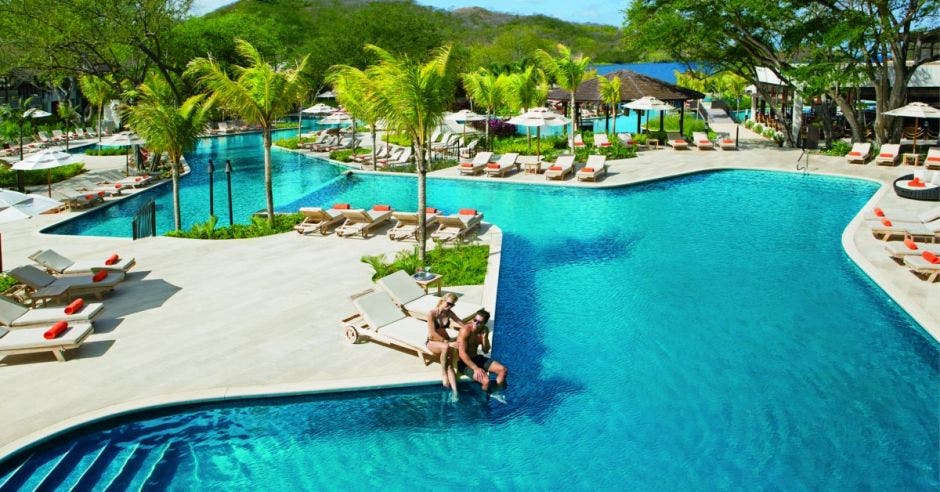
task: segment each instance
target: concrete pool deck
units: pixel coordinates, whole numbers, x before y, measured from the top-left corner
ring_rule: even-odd
[[[28,263],[26,256],[43,247],[51,247],[66,255],[84,258],[104,257],[114,252],[137,258],[137,266],[122,285],[104,300],[106,308],[93,334],[81,349],[69,352],[67,363],[55,362],[50,354],[9,356],[0,363],[0,382],[5,388],[4,404],[0,410],[0,458],[37,438],[113,413],[195,399],[216,399],[256,394],[293,393],[397,385],[439,383],[439,367],[422,365],[414,357],[370,343],[353,345],[345,341],[338,319],[353,311],[347,296],[371,286],[371,267],[358,261],[362,255],[394,252],[411,246],[391,242],[381,235],[365,240],[301,236],[294,233],[238,241],[198,241],[160,237],[134,241],[128,239],[45,235],[37,231],[75,214],[60,213],[2,225],[4,267]],[[617,186],[703,170],[739,168],[794,171],[799,150],[780,149],[756,137],[742,142],[742,151],[641,151],[638,158],[612,162],[610,175],[599,183],[580,186]],[[854,219],[841,238],[851,257],[936,338],[940,335],[940,283],[928,284],[894,262],[883,252],[883,245]],[[814,155],[809,164],[812,173],[860,177],[886,184],[912,168],[848,165],[844,159]],[[870,202],[894,213],[917,213],[937,204],[900,199],[883,187]],[[464,289],[468,300],[495,305],[495,288],[490,282],[483,288]],[[541,176],[517,174],[506,179],[507,183],[545,182]],[[434,176],[453,177],[453,169],[436,172]],[[492,228],[487,239],[498,239],[498,230]],[[819,238],[836,244],[839,238]],[[559,185],[576,185],[573,178]],[[491,254],[498,260],[499,244]]]

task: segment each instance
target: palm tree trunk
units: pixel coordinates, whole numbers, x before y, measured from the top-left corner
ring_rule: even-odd
[[[181,228],[181,209],[179,187],[179,156],[174,156],[171,169],[173,192],[174,228],[178,232]]]
[[[569,137],[569,147],[573,155],[574,151],[575,127],[575,120],[576,106],[575,95],[576,87],[571,89],[571,105],[570,109],[571,121],[571,134]]]
[[[613,134],[615,135],[617,134],[616,125],[618,113],[618,104],[615,103],[613,106]]]
[[[415,151],[416,167],[418,174],[418,223],[417,238],[419,245],[419,261],[422,266],[426,264],[426,215],[425,211],[426,207],[426,182],[425,147],[423,142],[415,145]]]
[[[101,121],[103,118],[103,103],[99,108],[99,117],[97,123],[97,132],[99,145],[99,147],[102,141],[101,128]]]
[[[372,141],[372,163],[373,169],[377,169],[376,165],[377,163],[376,159],[377,155],[376,142],[377,139],[376,122],[373,122],[371,131]]]
[[[488,150],[491,150],[491,144],[489,135],[489,131],[491,115],[491,108],[487,107],[486,119],[485,124],[485,138]]]
[[[266,124],[263,129],[264,155],[264,181],[266,198],[267,212],[268,223],[273,227],[274,223],[274,217],[273,186],[271,162],[272,130],[270,124]]]

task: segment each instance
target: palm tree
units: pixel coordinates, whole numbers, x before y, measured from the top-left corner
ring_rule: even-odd
[[[200,134],[204,132],[208,123],[213,101],[204,94],[198,94],[190,97],[181,104],[177,102],[176,96],[168,81],[156,73],[151,73],[133,92],[132,96],[137,103],[124,109],[127,125],[145,140],[149,149],[159,155],[166,152],[170,161],[173,186],[174,224],[176,230],[181,229],[181,220],[179,186],[179,174],[180,162],[184,152],[192,150]]]
[[[426,260],[426,216],[423,212],[426,207],[426,149],[430,133],[441,121],[454,96],[456,78],[451,56],[452,45],[445,45],[433,51],[429,60],[423,64],[404,55],[399,58],[374,45],[366,45],[365,50],[378,57],[379,62],[367,68],[366,72],[374,87],[369,96],[377,114],[389,122],[389,127],[405,133],[411,137],[415,152],[416,167],[418,175],[418,227],[419,259],[422,265]]]
[[[64,101],[59,104],[57,111],[58,116],[64,125],[65,145],[67,151],[69,148],[69,140],[70,130],[73,129],[80,120],[80,116],[69,101]]]
[[[462,74],[463,84],[469,98],[476,104],[486,109],[485,137],[488,148],[491,148],[489,133],[491,116],[503,103],[505,99],[506,76],[502,74],[497,75],[482,67],[476,71]]]
[[[114,96],[114,92],[113,85],[103,78],[92,75],[83,75],[79,80],[79,88],[86,99],[98,109],[97,128],[97,132],[100,145],[102,138],[102,131],[101,124],[103,117],[103,112],[104,104]]]
[[[210,58],[197,58],[189,62],[185,74],[196,79],[208,91],[215,102],[225,109],[237,115],[246,122],[259,125],[262,131],[264,151],[265,187],[268,223],[273,226],[274,216],[273,187],[271,165],[272,132],[278,119],[291,112],[297,102],[307,89],[307,81],[303,74],[307,67],[309,55],[300,60],[295,66],[282,68],[267,63],[258,50],[246,40],[236,39],[235,52],[250,63],[247,67],[233,66],[235,80],[229,77],[217,60]]]
[[[608,105],[612,108],[614,121],[613,128],[613,133],[616,134],[617,108],[621,99],[621,79],[618,75],[611,78],[603,77],[599,77],[599,90],[601,99],[604,104]]]
[[[560,43],[556,46],[560,57],[555,58],[544,50],[538,49],[535,53],[535,58],[551,78],[562,88],[570,92],[571,96],[570,109],[571,125],[571,135],[569,139],[569,146],[573,152],[573,147],[575,128],[575,121],[576,89],[584,82],[592,79],[596,76],[596,72],[587,68],[590,63],[590,58],[582,55],[573,55],[568,47]]]
[[[507,76],[506,82],[508,97],[514,110],[521,110],[525,112],[532,108],[541,106],[546,102],[549,89],[544,72],[536,66],[530,65],[519,71]],[[530,128],[526,127],[527,145],[530,145]]]
[[[356,119],[361,120],[371,127],[372,147],[372,162],[375,163],[376,155],[376,146],[377,124],[380,117],[369,94],[372,89],[372,85],[366,73],[354,67],[343,65],[335,65],[328,70],[326,81],[331,83],[338,102],[342,105],[352,118],[353,135],[355,135]]]
[[[31,128],[31,123],[32,117],[25,113],[31,105],[33,100],[33,96],[25,98],[20,98],[18,104],[15,108],[9,104],[0,105],[0,119],[7,121],[15,125],[18,129],[19,158],[22,160],[24,156],[23,149],[23,133],[25,128]],[[25,191],[24,171],[16,171],[17,190],[21,192]]]

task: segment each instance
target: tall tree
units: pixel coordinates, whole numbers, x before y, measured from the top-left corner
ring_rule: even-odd
[[[404,55],[396,56],[374,45],[366,45],[365,50],[378,58],[378,62],[367,68],[366,72],[373,84],[374,90],[369,93],[377,112],[388,122],[389,127],[405,133],[410,137],[415,150],[415,157],[418,176],[418,228],[419,258],[423,265],[426,260],[426,206],[426,181],[427,167],[426,150],[430,134],[441,122],[454,97],[456,77],[451,54],[452,48],[448,45],[432,50],[429,61],[421,62]]]
[[[136,103],[124,109],[127,125],[145,140],[149,149],[157,155],[166,152],[170,161],[173,189],[174,223],[175,230],[181,230],[181,215],[179,186],[180,166],[183,153],[194,148],[198,138],[205,130],[208,124],[212,101],[203,94],[193,95],[181,103],[177,103],[176,97],[170,85],[160,76],[152,74],[134,90],[131,97]]]
[[[271,165],[271,155],[272,135],[277,119],[291,112],[296,103],[307,88],[306,78],[302,76],[307,67],[307,56],[291,67],[277,67],[267,62],[253,45],[243,40],[237,40],[236,47],[238,54],[249,63],[247,67],[233,66],[234,79],[212,58],[196,58],[190,62],[186,71],[187,76],[195,78],[200,85],[205,88],[220,107],[239,116],[243,121],[261,126],[264,146],[264,183],[268,221],[273,226],[274,220],[273,184]]]
[[[549,88],[544,72],[536,66],[531,64],[510,74],[506,75],[507,100],[514,111],[520,110],[525,112],[532,108],[541,106],[546,103]],[[531,143],[531,128],[526,126],[527,142],[527,148]]]
[[[115,96],[114,85],[106,79],[111,77],[100,77],[93,75],[84,75],[79,78],[79,86],[80,90],[89,103],[97,109],[97,133],[100,145],[102,138],[102,128],[103,112],[105,103]]]
[[[32,117],[25,112],[30,108],[34,98],[32,96],[25,98],[20,98],[17,105],[15,107],[9,104],[0,105],[0,120],[14,124],[18,130],[18,136],[19,156],[22,161],[24,156],[23,149],[23,136],[24,130],[31,131],[32,125]],[[17,171],[17,189],[21,192],[25,191],[24,175],[22,171]]]
[[[376,163],[377,141],[377,124],[380,117],[373,98],[369,95],[373,89],[372,84],[367,74],[361,70],[345,65],[337,65],[328,70],[326,80],[331,84],[338,101],[353,118],[353,132],[355,136],[356,120],[360,120],[369,125],[372,142],[372,163]]]
[[[65,147],[67,151],[69,148],[69,141],[72,129],[74,129],[81,119],[71,102],[67,101],[61,101],[57,109],[57,115],[62,123],[65,137]]]
[[[613,131],[616,135],[616,127],[617,109],[620,103],[621,97],[621,80],[619,76],[615,76],[611,78],[601,76],[598,80],[599,84],[599,89],[601,101],[613,111],[614,122]]]
[[[486,112],[485,133],[485,139],[488,149],[492,147],[489,135],[491,118],[495,111],[503,104],[506,97],[506,78],[500,74],[496,74],[487,69],[481,67],[476,71],[462,74],[463,85],[469,98],[476,104],[484,108]]]
[[[571,132],[569,139],[569,147],[574,152],[574,139],[576,119],[576,90],[584,82],[596,78],[596,71],[588,69],[591,59],[582,55],[573,55],[568,47],[559,43],[557,49],[559,55],[557,58],[545,51],[540,49],[535,51],[535,57],[548,75],[562,88],[570,92],[571,98],[570,104]]]

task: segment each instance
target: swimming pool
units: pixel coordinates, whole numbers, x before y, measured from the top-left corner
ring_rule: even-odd
[[[450,403],[444,390],[430,388],[205,405],[107,422],[50,442],[0,465],[0,483],[29,489],[42,482],[47,486],[195,489],[267,487],[273,489],[386,487],[391,489],[480,486],[500,489],[695,488],[937,489],[939,437],[938,345],[848,260],[839,241],[844,226],[877,188],[873,183],[855,180],[754,171],[720,171],[610,190],[572,189],[451,180],[429,180],[429,204],[451,211],[464,206],[479,208],[505,232],[493,353],[512,369],[504,404],[464,386],[460,402]],[[402,176],[352,176],[295,201],[315,204],[346,200],[359,206],[384,201],[402,209],[414,208],[415,179]]]

